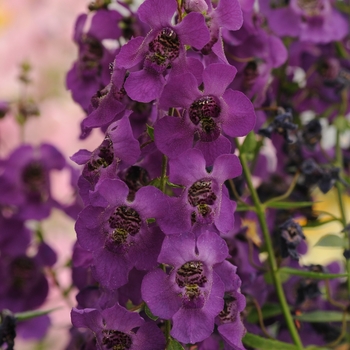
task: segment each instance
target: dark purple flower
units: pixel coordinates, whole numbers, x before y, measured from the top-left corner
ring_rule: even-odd
[[[296,130],[298,126],[296,124],[292,123],[293,117],[292,113],[289,111],[285,111],[287,112],[282,113],[275,117],[273,121],[266,128],[262,128],[259,130],[259,134],[271,138],[272,133],[277,133],[282,135],[287,142],[292,143],[293,141],[290,137],[290,131]]]
[[[216,271],[216,266],[224,261],[228,254],[228,250],[225,241],[215,233],[206,230],[196,241],[194,233],[185,233],[178,236],[172,235],[165,238],[159,257],[158,262],[171,266],[167,273],[160,268],[148,273],[144,278],[142,285],[142,295],[153,314],[165,319],[171,319],[173,324],[170,334],[179,341],[185,343],[195,343],[203,340],[210,336],[214,328],[214,318],[222,311],[224,304],[224,284]]]
[[[129,271],[134,267],[145,271],[155,266],[163,235],[157,227],[149,226],[146,220],[151,218],[160,219],[168,209],[168,204],[165,195],[155,187],[149,186],[143,187],[137,191],[133,203],[127,200],[129,189],[125,183],[117,179],[106,179],[97,185],[95,191],[90,193],[91,205],[87,206],[80,214],[76,226],[76,230],[79,243],[83,248],[92,252],[94,261],[93,271],[96,278],[102,285],[110,289],[116,289],[127,283]]]
[[[145,322],[136,312],[131,312],[116,304],[116,305],[101,312],[95,309],[86,309],[80,310],[73,308],[71,315],[73,325],[78,328],[88,328],[95,334],[97,349],[102,350],[114,349],[143,350],[163,350],[165,347],[165,342],[164,335],[154,322]]]
[[[199,90],[196,78],[190,73],[186,73],[172,77],[165,87],[160,100],[160,107],[166,110],[175,107],[180,107],[184,109],[181,117],[174,117],[166,116],[159,120],[155,127],[155,141],[158,148],[171,158],[175,158],[187,149],[191,148],[195,141],[195,147],[203,152],[208,166],[212,165],[217,156],[231,152],[231,143],[223,134],[233,137],[244,136],[253,129],[255,122],[254,106],[243,93],[226,88],[234,78],[236,71],[234,67],[223,64],[211,64],[203,71],[203,80],[204,90]]]
[[[301,243],[301,241],[305,239],[301,226],[296,222],[291,219],[283,223],[279,228],[280,236],[281,250],[281,254],[282,258],[287,258],[285,257],[291,256],[293,259],[298,260],[299,256],[295,248]]]
[[[1,255],[7,255],[14,256],[19,255],[25,252],[30,242],[31,238],[31,233],[29,229],[25,227],[24,222],[13,218],[7,218],[3,216],[2,211],[0,211],[0,233],[1,231],[0,240],[0,249]]]
[[[1,257],[0,263],[1,269],[0,304],[0,310],[5,309],[9,309],[13,312],[22,312],[34,309],[42,305],[46,298],[47,297],[49,288],[47,280],[43,272],[43,265],[41,265],[42,261],[39,254],[33,257],[29,257],[26,255],[22,254],[15,257]]]
[[[71,157],[72,160],[81,165],[85,164],[82,174],[78,182],[81,196],[85,204],[89,203],[89,191],[93,190],[98,182],[106,178],[115,178],[116,172],[121,162],[130,165],[136,162],[140,154],[140,149],[139,142],[133,136],[129,118],[131,111],[126,111],[123,117],[118,121],[111,124],[107,130],[105,138],[100,146],[96,150],[92,152],[85,150],[81,150]]]
[[[222,280],[225,284],[224,307],[216,319],[216,323],[218,326],[218,331],[226,343],[231,346],[236,350],[243,350],[245,349],[242,343],[242,339],[246,331],[243,323],[240,314],[245,308],[246,304],[245,297],[240,292],[241,281],[236,272],[237,268],[226,260],[216,267],[216,270]]]
[[[29,145],[24,145],[18,148],[4,161],[2,165],[4,169],[3,173],[0,177],[0,203],[4,205],[13,205],[17,207],[16,216],[22,219],[34,219],[39,220],[48,216],[52,208],[60,206],[51,195],[50,184],[50,172],[53,170],[62,170],[66,164],[64,157],[58,150],[51,145],[47,144],[43,144],[35,148]]]
[[[209,40],[209,32],[205,24],[203,15],[198,13],[190,13],[181,22],[176,25],[171,24],[172,18],[177,9],[176,0],[145,0],[139,8],[138,14],[141,21],[147,24],[151,27],[151,31],[147,34],[146,38],[138,37],[130,40],[127,44],[122,47],[120,52],[116,57],[116,65],[123,68],[130,69],[142,63],[142,70],[132,71],[125,82],[125,89],[131,99],[141,102],[149,102],[159,97],[163,89],[165,83],[165,79],[163,75],[168,69],[177,65],[179,69],[186,69],[185,49],[183,45],[190,45],[200,50]]]
[[[271,8],[271,2],[263,0],[259,2],[261,11],[267,16],[270,28],[279,36],[288,36],[297,37],[301,41],[307,41],[317,43],[327,43],[333,41],[340,40],[344,38],[348,32],[348,24],[346,20],[338,11],[334,9],[332,0],[290,0],[287,6],[283,6],[278,8]]]
[[[220,0],[217,6],[214,8],[211,1],[208,1],[208,10],[206,14],[206,22],[210,32],[210,40],[204,47],[201,51],[204,55],[209,54],[211,50],[216,51],[214,46],[217,42],[221,44],[221,28],[224,28],[228,30],[237,31],[241,27],[243,23],[243,19],[240,4],[238,0]]]
[[[67,88],[71,90],[73,98],[87,113],[91,97],[109,83],[110,77],[109,68],[109,64],[113,62],[115,52],[108,50],[102,43],[102,39],[118,39],[121,35],[121,30],[117,24],[122,18],[121,14],[114,10],[99,9],[92,17],[90,26],[88,30],[84,30],[88,17],[85,13],[78,17],[75,27],[74,40],[78,46],[79,50],[79,55],[78,59],[67,74],[66,81]]]
[[[234,222],[234,217],[235,203],[230,200],[224,182],[228,179],[238,176],[241,172],[241,166],[238,158],[234,155],[222,155],[215,160],[212,171],[208,173],[203,155],[199,150],[191,149],[186,152],[180,157],[169,161],[170,174],[169,178],[171,182],[185,187],[179,198],[170,198],[172,209],[172,215],[165,216],[159,223],[161,227],[166,234],[178,233],[191,231],[193,224],[199,231],[208,228],[222,232],[227,232],[232,229]]]

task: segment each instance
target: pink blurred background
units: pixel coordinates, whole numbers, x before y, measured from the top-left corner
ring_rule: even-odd
[[[15,101],[19,99],[21,88],[18,79],[21,64],[26,61],[33,67],[30,75],[32,82],[28,89],[28,95],[38,103],[41,117],[29,119],[24,129],[24,142],[37,145],[43,142],[49,142],[55,145],[67,158],[82,148],[93,149],[101,142],[102,135],[98,131],[85,142],[78,140],[79,124],[83,117],[83,113],[79,106],[74,103],[65,87],[65,75],[77,55],[77,49],[71,38],[76,17],[87,10],[88,0],[0,0],[0,100]],[[70,308],[75,305],[74,290],[69,301],[64,301],[51,278],[49,282],[51,291],[47,303],[40,309],[49,309],[55,307],[62,307],[51,314],[52,325],[47,336],[40,344],[34,341],[16,339],[16,349],[63,349],[67,343],[70,324]],[[54,211],[49,219],[43,221],[45,237],[57,252],[59,259],[54,268],[58,275],[59,282],[64,289],[70,285],[70,270],[64,265],[69,261],[73,244],[75,240],[74,221],[58,211]],[[4,157],[21,143],[19,128],[12,115],[8,115],[0,121],[0,158]],[[53,192],[61,201],[68,201],[71,193],[68,184],[68,173],[57,174],[53,178]]]

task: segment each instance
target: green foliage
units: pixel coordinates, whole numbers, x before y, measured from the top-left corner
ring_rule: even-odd
[[[150,126],[147,124],[146,125],[147,129],[146,131],[147,133],[150,137],[153,142],[154,140],[154,128]]]
[[[19,322],[27,320],[34,318],[52,313],[52,312],[57,310],[61,308],[52,308],[54,309],[45,310],[41,310],[29,311],[25,312],[17,313],[14,315],[18,323]]]
[[[269,339],[264,338],[250,333],[248,333],[244,336],[243,341],[243,343],[247,346],[249,346],[255,349],[264,350],[298,350],[298,347],[292,344],[287,343],[275,340]]]
[[[315,322],[319,323],[326,322],[342,322],[343,318],[343,312],[335,311],[327,311],[317,310],[315,311],[314,311],[302,314],[303,315],[294,316],[295,319],[306,322]],[[347,322],[350,321],[350,315],[347,315],[346,320]]]
[[[171,339],[166,348],[166,350],[184,350],[184,349],[181,344],[174,339]]]
[[[335,234],[327,234],[319,239],[319,241],[314,245],[317,246],[322,247],[341,248],[345,248],[346,246],[346,244],[345,239]]]
[[[153,315],[153,314],[147,305],[146,303],[145,306],[144,310],[146,314],[151,320],[156,321],[158,318],[158,316]]]
[[[280,305],[281,304],[273,303],[266,303],[262,306],[261,310],[263,317],[263,319],[268,319],[268,318],[277,316],[282,314],[282,309]],[[246,318],[248,322],[253,323],[257,323],[259,320],[257,309],[253,308]]]
[[[292,209],[306,207],[310,207],[315,203],[313,202],[286,202],[278,201],[274,202],[272,201],[267,203],[266,202],[266,207],[270,208],[281,209]]]
[[[283,274],[284,275],[296,275],[302,277],[317,279],[331,279],[338,278],[347,277],[347,274],[333,274],[316,272],[306,271],[291,268],[287,267],[283,267],[278,270],[278,272]]]

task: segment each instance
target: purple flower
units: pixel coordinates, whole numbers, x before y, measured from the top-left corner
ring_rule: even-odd
[[[201,49],[202,54],[207,55],[212,50],[217,51],[213,47],[216,43],[221,41],[221,36],[220,29],[223,28],[234,31],[239,30],[243,23],[243,19],[240,4],[238,0],[220,0],[217,6],[214,9],[211,1],[208,1],[209,7],[206,16],[206,22],[209,28],[210,32],[210,41],[206,44],[202,50]]]
[[[348,24],[345,18],[337,11],[332,6],[333,1],[329,0],[290,0],[288,6],[272,9],[270,8],[269,1],[263,0],[259,2],[261,10],[268,18],[270,27],[277,35],[286,36],[298,37],[300,41],[308,41],[316,43],[327,43],[333,41],[340,40],[344,38],[348,32]]]
[[[186,63],[184,45],[190,45],[200,50],[209,40],[209,32],[205,24],[203,15],[194,12],[187,15],[181,22],[176,25],[171,24],[172,18],[177,8],[176,0],[146,0],[140,6],[138,12],[140,20],[150,26],[151,30],[145,38],[139,37],[130,40],[127,44],[122,47],[120,52],[116,58],[116,66],[129,69],[142,64],[142,70],[132,71],[125,82],[125,89],[131,99],[141,102],[149,102],[159,97],[163,89],[165,83],[165,79],[163,75],[170,68],[177,65],[181,69],[185,69]]]
[[[51,195],[50,184],[50,172],[53,170],[62,170],[66,164],[65,160],[61,153],[55,148],[48,144],[43,144],[36,148],[29,145],[24,145],[18,148],[3,162],[2,166],[4,169],[3,173],[0,177],[0,203],[7,205],[13,205],[17,207],[16,217],[23,219],[34,219],[39,220],[47,217],[53,207],[60,207],[60,204],[56,202]]]
[[[67,88],[71,90],[73,99],[87,112],[90,102],[90,98],[99,90],[108,84],[110,79],[109,69],[109,65],[113,60],[115,53],[108,50],[102,43],[102,39],[118,39],[121,35],[121,30],[117,23],[123,18],[116,10],[110,10],[100,9],[93,15],[89,29],[84,31],[88,17],[85,13],[78,17],[75,27],[74,40],[77,44],[79,48],[79,55],[78,59],[67,74],[66,81]]]
[[[131,111],[126,111],[123,117],[118,121],[111,124],[107,130],[105,138],[100,146],[96,150],[92,152],[85,150],[81,150],[72,156],[71,159],[80,165],[85,164],[81,177],[79,178],[78,185],[80,189],[80,194],[85,204],[90,202],[88,196],[90,190],[94,190],[96,184],[106,178],[114,178],[121,161],[128,165],[135,163],[140,154],[140,150],[139,143],[133,136],[129,118]]]
[[[228,254],[228,250],[225,241],[215,233],[206,230],[196,241],[194,233],[185,233],[178,236],[172,235],[165,238],[159,257],[158,262],[171,266],[167,273],[160,269],[156,269],[145,276],[142,285],[142,295],[153,314],[165,319],[172,319],[173,326],[170,334],[179,341],[185,343],[195,343],[203,340],[210,336],[214,328],[214,318],[222,311],[224,304],[224,284],[216,271],[216,266],[224,261]]]
[[[238,158],[234,155],[222,155],[215,160],[212,171],[207,173],[204,157],[199,150],[194,149],[186,151],[181,157],[169,161],[170,173],[169,179],[172,182],[186,187],[179,198],[169,198],[172,202],[172,215],[163,218],[159,223],[164,232],[168,234],[191,231],[192,225],[195,225],[195,229],[209,228],[223,232],[227,232],[232,229],[234,222],[234,217],[235,203],[231,201],[228,197],[226,189],[223,185],[226,180],[240,175],[241,171],[241,166]]]
[[[236,272],[237,268],[226,260],[217,266],[216,270],[222,280],[225,284],[224,307],[216,319],[216,323],[218,326],[218,331],[228,345],[232,346],[236,350],[243,350],[245,349],[242,343],[242,339],[246,331],[241,318],[240,313],[244,310],[246,305],[245,298],[240,292],[241,281]]]
[[[1,231],[0,240],[0,249],[1,255],[7,255],[14,256],[19,255],[25,252],[30,242],[31,238],[31,233],[29,229],[25,227],[24,222],[13,218],[8,218],[4,217],[0,209],[0,233]]]
[[[106,179],[97,185],[95,191],[90,193],[91,205],[87,206],[81,213],[76,224],[76,230],[79,244],[85,249],[92,252],[94,262],[93,271],[96,279],[105,287],[111,289],[116,289],[127,283],[129,271],[134,267],[143,270],[151,269],[155,266],[163,235],[158,228],[147,225],[147,219],[151,218],[160,219],[168,209],[168,205],[165,195],[154,187],[150,186],[143,187],[137,191],[133,203],[127,200],[129,189],[125,183],[117,179]]]
[[[102,350],[112,349],[147,350],[163,350],[165,347],[165,342],[164,335],[154,322],[146,322],[136,313],[130,312],[117,304],[100,312],[95,309],[86,309],[80,310],[73,308],[71,315],[73,325],[78,328],[88,328],[95,334],[97,349]]]
[[[285,257],[291,256],[293,259],[298,260],[299,256],[296,250],[296,248],[305,237],[301,227],[298,223],[291,219],[289,219],[282,224],[279,228],[280,235],[281,253],[282,258],[287,258]]]
[[[21,312],[31,310],[36,308],[43,304],[48,294],[49,288],[47,280],[43,272],[43,267],[39,252],[36,256],[32,257],[22,254],[15,257],[2,257],[0,261],[1,273],[0,300],[0,310],[4,309],[8,309],[14,312]]]
[[[203,80],[204,90],[199,90],[196,78],[190,73],[185,73],[171,78],[165,87],[160,100],[160,107],[166,110],[173,107],[180,107],[184,109],[181,117],[174,117],[166,116],[158,121],[155,127],[155,141],[158,148],[171,158],[177,157],[187,149],[191,148],[195,141],[195,147],[203,152],[208,165],[212,165],[217,156],[231,152],[231,142],[221,134],[225,133],[232,137],[243,136],[253,129],[255,122],[254,107],[247,97],[239,91],[235,91],[226,88],[234,78],[237,70],[232,66],[221,64],[211,64],[203,71]]]

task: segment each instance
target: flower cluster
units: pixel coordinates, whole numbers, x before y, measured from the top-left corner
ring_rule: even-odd
[[[288,349],[291,341],[298,350],[307,346],[331,348],[347,340],[350,285],[350,237],[343,194],[350,184],[350,146],[344,135],[349,132],[350,70],[349,24],[344,15],[350,8],[345,2],[333,0],[181,0],[144,0],[137,9],[128,1],[97,0],[89,5],[89,13],[77,17],[73,39],[78,48],[78,57],[67,74],[66,85],[86,115],[81,123],[80,139],[88,138],[93,129],[99,129],[101,141],[95,149],[81,149],[70,157],[77,168],[72,168],[53,146],[46,144],[36,147],[24,145],[0,162],[0,226],[5,233],[0,237],[2,283],[0,289],[0,341],[13,348],[18,313],[38,308],[48,295],[48,283],[43,270],[50,270],[56,260],[55,253],[45,241],[38,224],[34,244],[27,220],[39,221],[48,217],[54,207],[74,217],[77,237],[71,262],[73,286],[78,290],[76,307],[71,310],[72,328],[66,350],[87,349],[173,349],[200,350]],[[324,266],[305,263],[305,255],[309,247],[303,227],[317,227],[330,222],[342,224],[337,233],[322,237],[316,245],[340,248],[339,261]],[[80,196],[68,205],[58,202],[52,194],[50,173],[68,168]],[[334,193],[341,213],[330,213],[330,208],[320,211],[313,203],[320,194]],[[0,101],[0,117],[5,117],[9,104]],[[27,105],[23,120],[35,113]],[[336,136],[328,137],[330,129]]]
[[[78,18],[74,38],[79,48],[79,57],[66,78],[73,97],[86,112],[81,137],[87,137],[93,128],[100,128],[104,134],[102,144],[93,151],[80,150],[71,159],[84,168],[77,184],[84,206],[75,225],[78,241],[74,249],[73,267],[83,274],[74,280],[80,291],[77,297],[78,305],[71,313],[74,327],[91,329],[92,333],[72,333],[72,338],[82,336],[86,345],[96,344],[100,349],[165,349],[175,343],[187,349],[195,343],[197,349],[244,349],[242,339],[248,330],[245,340],[248,346],[251,333],[260,334],[257,324],[266,332],[259,305],[275,303],[276,297],[273,287],[265,283],[270,275],[286,319],[276,318],[279,340],[289,341],[286,326],[294,343],[300,348],[301,341],[284,298],[300,313],[307,311],[306,301],[320,298],[318,284],[312,279],[289,278],[288,282],[296,293],[284,293],[277,268],[287,268],[302,276],[304,268],[298,264],[299,257],[306,252],[305,236],[297,220],[301,218],[319,223],[311,207],[311,190],[317,186],[325,194],[334,186],[347,184],[341,176],[338,151],[337,166],[329,161],[335,155],[321,147],[322,125],[318,117],[304,121],[303,113],[311,103],[315,105],[314,113],[325,113],[333,103],[341,103],[348,97],[347,64],[334,47],[334,41],[344,40],[349,25],[331,1],[259,1],[260,13],[256,12],[253,1],[165,0],[145,0],[134,14],[126,4],[115,6],[104,2]],[[261,152],[267,138],[271,139],[269,146],[277,153],[273,167],[267,152]],[[300,36],[302,40],[286,44],[276,35]],[[297,67],[305,72],[304,89],[299,91]],[[323,344],[316,327],[313,341],[304,343]],[[258,257],[261,251],[267,251],[269,257],[266,263]],[[258,308],[259,322],[253,315],[252,308]],[[311,274],[326,272],[311,269]],[[254,186],[252,175],[260,186]],[[289,196],[294,202],[283,202]],[[311,92],[320,91],[317,97]]]

